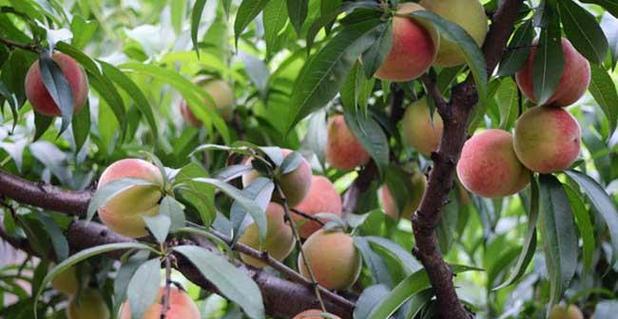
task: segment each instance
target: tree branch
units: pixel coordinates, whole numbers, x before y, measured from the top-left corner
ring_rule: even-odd
[[[461,150],[466,139],[467,124],[474,106],[479,101],[473,80],[469,77],[466,82],[458,85],[453,88],[451,101],[443,108],[437,108],[444,120],[444,133],[438,150],[431,155],[434,165],[430,173],[426,192],[419,209],[413,217],[413,228],[416,245],[414,253],[419,258],[427,272],[436,294],[440,318],[465,319],[470,317],[457,296],[452,279],[454,274],[444,260],[439,248],[435,230],[441,218],[441,210],[453,185],[455,167],[460,155]],[[488,73],[492,74],[494,69],[500,60],[514,27],[514,23],[524,0],[504,0],[493,16],[494,20],[487,35],[483,49]],[[437,89],[434,82],[429,79],[424,81],[429,93],[436,98],[435,93]]]

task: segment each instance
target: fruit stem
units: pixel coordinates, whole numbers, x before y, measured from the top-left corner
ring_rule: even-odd
[[[313,271],[308,258],[304,252],[302,245],[301,239],[295,224],[292,218],[287,200],[283,192],[277,183],[275,187],[281,199],[287,221],[288,221],[292,230],[295,240],[304,263],[306,266],[309,273],[311,282],[316,296],[320,304],[321,309],[323,312],[327,312],[325,305],[322,298],[320,290]]]

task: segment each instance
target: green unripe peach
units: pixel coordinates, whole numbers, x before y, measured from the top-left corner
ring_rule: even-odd
[[[409,81],[417,78],[421,75],[426,72],[435,60],[440,40],[436,31],[432,26],[422,23],[418,20],[401,16],[395,16],[392,21],[392,47],[374,76],[380,79],[394,81]],[[426,10],[420,4],[411,3],[401,3],[396,14],[405,15],[420,10]]]
[[[443,123],[439,114],[435,111],[430,117],[430,110],[426,98],[422,98],[407,107],[401,124],[403,139],[406,144],[412,147],[425,156],[429,156],[432,152],[437,150],[442,137],[443,127]]]
[[[59,273],[57,276],[52,279],[51,284],[54,289],[68,295],[73,295],[78,291],[79,287],[79,281],[77,277],[76,272],[74,267],[71,267]]]
[[[133,178],[147,180],[155,185],[139,185],[130,187],[109,200],[104,206],[99,208],[98,213],[101,221],[113,231],[119,234],[135,238],[145,236],[148,234],[143,216],[152,216],[158,214],[159,208],[159,201],[162,195],[161,186],[162,188],[163,180],[160,170],[154,165],[141,159],[123,159],[112,164],[104,170],[99,180],[98,189],[113,181],[128,178]]]
[[[488,28],[488,20],[482,4],[477,0],[423,0],[419,3],[428,10],[433,12],[439,15],[443,18],[460,26],[474,39],[479,47],[483,44]],[[460,65],[465,63],[465,58],[463,53],[456,43],[442,37],[440,40],[440,44],[435,64],[444,67],[450,67]]]
[[[199,309],[196,304],[187,293],[175,287],[170,287],[170,298],[169,303],[170,307],[166,313],[166,319],[201,319]],[[149,307],[142,318],[143,319],[160,319],[162,307],[160,301],[164,293],[164,287],[159,290],[156,302]],[[131,312],[129,302],[125,302],[122,306],[119,319],[131,319]]]
[[[384,210],[387,215],[396,220],[400,218],[406,219],[410,219],[415,211],[418,209],[425,191],[427,181],[425,176],[419,172],[414,172],[411,177],[411,192],[401,214],[396,201],[392,195],[387,185],[384,185],[378,190],[381,203]]]
[[[310,309],[312,310],[307,310],[300,313],[293,317],[293,319],[324,319],[325,317],[323,314],[322,310],[316,309]],[[340,317],[330,314],[328,314],[328,318],[335,319],[340,319]]]
[[[204,78],[200,78],[196,82],[209,94],[213,101],[207,100],[205,104],[210,106],[211,102],[215,103],[214,107],[224,119],[229,122],[232,118],[235,104],[233,90],[228,83],[220,79]],[[193,113],[184,99],[180,104],[180,111],[182,116],[186,122],[193,126],[198,127],[202,125],[202,123]]]
[[[370,157],[368,153],[364,148],[360,142],[347,126],[343,115],[334,115],[329,120],[327,131],[327,143],[325,151],[326,160],[332,167],[343,170],[349,170],[361,165],[365,164],[369,161]]]
[[[580,309],[575,305],[571,304],[566,307],[562,305],[555,305],[550,312],[549,319],[584,319],[584,316]]]
[[[326,177],[320,176],[313,176],[310,190],[308,194],[302,202],[294,208],[310,216],[312,216],[320,213],[328,213],[341,216],[342,212],[342,201],[334,186]],[[321,228],[321,226],[317,221],[312,221],[297,214],[291,214],[295,222],[300,225],[298,228],[299,234],[302,238],[306,238]],[[324,220],[322,221],[326,222],[329,220]]]
[[[103,298],[99,292],[93,289],[88,288],[81,291],[79,295],[75,295],[70,301],[66,311],[68,319],[107,319],[111,318],[109,310]]]
[[[550,173],[564,170],[570,167],[577,158],[580,152],[581,136],[581,129],[576,119],[562,108],[546,106],[530,108],[517,120],[514,137],[514,149],[520,161],[530,170],[541,173]]]
[[[45,86],[41,76],[41,71],[38,59],[30,67],[26,75],[25,82],[25,93],[34,110],[39,113],[48,116],[60,116],[61,112],[58,106]],[[88,95],[88,78],[83,68],[71,57],[62,53],[55,53],[52,57],[53,61],[57,64],[67,80],[72,93],[73,105],[73,112],[76,113],[80,111],[86,103]]]
[[[353,238],[349,235],[345,233],[337,231],[326,231],[322,229],[312,234],[305,242],[302,247],[306,257],[318,283],[328,289],[341,290],[349,288],[357,279],[360,273],[361,267],[361,262],[360,255],[353,242]],[[310,278],[310,274],[302,256],[299,253],[298,262],[299,272],[306,278]]]
[[[515,194],[527,186],[530,178],[530,173],[518,159],[513,148],[513,136],[508,132],[497,129],[489,129],[473,136],[464,144],[460,159],[457,165],[457,174],[463,186],[471,192],[484,197],[500,197]]]
[[[260,242],[258,227],[255,223],[251,223],[244,231],[239,240],[239,242],[261,251],[267,252],[273,258],[280,261],[286,258],[292,251],[295,243],[291,227],[285,221],[285,212],[281,205],[274,203],[270,203],[266,209],[267,227],[266,238]],[[241,253],[240,257],[245,263],[258,268],[262,268],[266,265],[263,261]]]
[[[292,207],[300,203],[308,193],[311,186],[312,176],[311,166],[305,159],[301,157],[301,163],[292,171],[284,174],[280,173],[275,176],[276,183],[277,181],[286,198],[288,205]],[[260,175],[255,169],[242,175],[242,182],[244,187],[246,187]],[[282,155],[285,158],[293,152],[288,149],[281,149]],[[272,198],[279,199],[278,193],[275,192]],[[249,163],[254,160],[251,158],[245,161]]]

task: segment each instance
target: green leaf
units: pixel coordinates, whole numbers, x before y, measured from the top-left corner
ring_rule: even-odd
[[[599,64],[603,62],[607,54],[608,48],[608,42],[595,17],[589,12],[575,3],[571,0],[561,0],[557,2],[561,20],[566,34],[568,38],[576,49],[590,61],[594,63]]]
[[[530,53],[530,45],[534,37],[533,19],[529,19],[517,28],[514,33],[498,69],[498,76],[506,76],[513,75],[523,67]]]
[[[62,125],[59,134],[65,131],[72,120],[73,114],[73,97],[71,88],[68,81],[63,72],[60,68],[47,52],[40,55],[39,61],[40,71],[42,80],[47,90],[60,111],[62,116]]]
[[[72,129],[73,135],[75,142],[75,152],[78,153],[81,149],[85,142],[89,134],[91,122],[90,121],[90,106],[87,102],[86,104],[78,113],[73,116],[72,123]]]
[[[474,77],[479,97],[479,101],[484,104],[487,96],[487,86],[488,78],[484,56],[482,52],[475,41],[463,28],[456,24],[447,20],[432,12],[428,11],[416,11],[410,14],[411,17],[431,22],[433,26],[437,29],[441,36],[457,44],[463,53],[467,64],[471,71]]]
[[[286,0],[270,0],[264,8],[263,12],[264,38],[269,54],[273,51],[274,47],[277,42],[277,39],[281,31],[284,27],[288,18]]]
[[[180,228],[185,227],[186,220],[184,212],[184,208],[182,204],[175,199],[174,197],[170,196],[165,196],[161,201],[160,205],[159,214],[169,217],[170,221],[170,231],[174,231]]]
[[[160,284],[160,275],[161,261],[157,258],[147,261],[137,268],[128,285],[127,290],[127,295],[132,317],[135,318],[143,318],[145,313],[151,305],[155,303],[159,292]]]
[[[292,172],[295,170],[303,163],[304,159],[300,153],[296,151],[294,151],[286,156],[282,162],[279,168],[282,174],[284,175]]]
[[[378,34],[375,41],[375,44],[362,54],[362,59],[363,63],[362,64],[367,77],[372,77],[382,64],[385,58],[388,54],[392,46],[393,35],[392,34],[392,23],[383,23],[378,28]]]
[[[371,115],[365,116],[357,112],[349,112],[344,113],[345,122],[347,126],[352,132],[374,160],[383,174],[389,162],[389,147],[387,138],[382,128]]]
[[[258,177],[242,190],[245,197],[253,201],[265,212],[271,199],[273,191],[275,187],[274,183],[269,179],[262,177]],[[235,201],[232,204],[230,211],[230,221],[234,230],[233,235],[234,236],[233,241],[236,242],[239,238],[241,234],[243,223],[248,212],[239,202]],[[267,231],[267,225],[257,224],[258,226],[258,232],[260,240],[265,240]]]
[[[35,130],[35,134],[33,140],[33,142],[38,140],[47,130],[51,125],[54,119],[53,117],[49,117],[42,115],[37,112],[34,113]]]
[[[287,4],[288,14],[291,22],[300,38],[302,27],[307,17],[309,0],[287,0]]]
[[[51,240],[57,260],[61,261],[67,258],[69,254],[69,246],[67,240],[64,235],[58,224],[48,215],[43,213],[44,214],[38,214],[37,216]]]
[[[618,104],[618,92],[615,84],[613,80],[606,70],[603,67],[595,65],[591,65],[591,81],[589,87],[589,91],[603,111],[608,120],[609,127],[611,132],[615,131],[618,120],[618,110],[616,107]]]
[[[87,214],[87,220],[91,220],[97,210],[104,205],[110,200],[119,194],[135,186],[150,186],[154,189],[160,188],[161,186],[146,180],[134,178],[122,178],[124,179],[115,180],[99,188],[95,193],[89,203]]]
[[[498,290],[509,286],[515,283],[523,276],[535,253],[537,241],[537,224],[539,213],[539,188],[536,179],[532,178],[531,183],[531,190],[530,207],[528,213],[528,229],[526,234],[521,252],[515,266],[510,275],[504,282],[493,289],[494,290]]]
[[[137,108],[146,119],[154,139],[158,138],[158,127],[152,107],[143,92],[132,79],[117,68],[112,65],[105,62],[100,62],[103,70],[103,74],[123,89],[131,98],[134,101]]]
[[[129,283],[135,272],[147,259],[149,254],[148,251],[142,250],[130,256],[127,261],[122,263],[122,264],[118,270],[116,276],[114,280],[114,298],[115,302],[114,309],[118,310],[119,307],[126,299],[127,290]]]
[[[595,308],[594,315],[596,319],[610,319],[615,317],[616,313],[618,313],[618,300],[603,300],[598,303]]]
[[[83,250],[69,257],[55,267],[46,275],[41,284],[41,288],[37,292],[34,298],[35,302],[35,310],[36,308],[36,304],[42,293],[45,286],[51,282],[51,280],[61,273],[82,261],[94,256],[99,255],[118,250],[125,250],[132,249],[147,250],[156,253],[158,252],[146,244],[135,242],[124,242],[120,243],[106,244]],[[35,312],[35,319],[39,317]]]
[[[366,238],[371,244],[376,245],[381,247],[392,254],[400,263],[403,268],[409,274],[416,271],[420,270],[422,266],[408,251],[403,248],[398,244],[386,238],[375,236],[367,236],[363,238]]]
[[[537,104],[542,105],[546,103],[552,96],[558,84],[563,71],[564,63],[564,59],[561,42],[561,31],[559,17],[553,6],[546,2],[544,8],[542,20],[543,26],[537,47],[536,54],[533,64],[533,90]]]
[[[602,217],[607,225],[611,239],[613,250],[614,264],[618,258],[618,210],[610,197],[603,188],[594,180],[590,177],[580,172],[572,170],[568,170],[564,172],[574,181],[578,184],[587,196],[590,202],[595,209]]]
[[[199,27],[203,11],[206,4],[207,0],[196,0],[194,6],[192,10],[191,21],[191,37],[194,49],[199,58],[198,34]]]
[[[605,12],[601,18],[600,25],[605,34],[606,38],[607,38],[610,52],[612,61],[611,65],[614,69],[618,60],[618,18],[612,16],[609,12]]]
[[[500,111],[500,128],[506,130],[510,130],[513,126],[518,115],[519,97],[518,89],[516,83],[510,78],[503,78],[500,82],[495,94],[495,99]]]
[[[567,287],[575,272],[577,265],[578,248],[575,227],[573,220],[573,214],[569,204],[567,196],[560,181],[551,175],[542,175],[539,177],[540,183],[540,215],[542,218],[541,226],[546,258],[547,268],[550,278],[550,304],[552,305],[560,300],[564,291]]]
[[[183,255],[196,267],[205,278],[209,281],[226,297],[240,306],[248,317],[255,319],[261,319],[265,318],[264,309],[261,292],[256,284],[248,274],[237,268],[219,255],[197,246],[176,246],[173,250]]]
[[[586,207],[580,195],[567,184],[563,185],[568,197],[570,206],[573,211],[576,223],[578,227],[580,236],[582,240],[582,258],[584,270],[593,271],[593,260],[596,247],[595,240],[595,232],[589,211]]]
[[[168,215],[158,214],[153,216],[144,216],[142,217],[148,229],[155,239],[160,243],[164,243],[169,233],[171,225],[171,219]]]
[[[589,3],[596,4],[604,8],[612,14],[613,16],[618,17],[618,1],[614,0],[581,0],[581,2],[585,3]]]
[[[251,21],[253,21],[257,16],[264,8],[270,0],[243,0],[238,9],[235,21],[234,22],[234,28],[236,47],[241,34]]]
[[[86,45],[93,37],[97,29],[98,25],[97,21],[88,21],[79,15],[74,15],[71,24],[71,32],[73,33],[73,37],[71,40],[71,45],[78,49],[83,49]]]
[[[179,169],[180,170],[174,179],[174,188],[178,199],[191,206],[197,213],[200,216],[202,224],[208,228],[215,219],[217,210],[214,204],[215,200],[214,196],[215,188],[209,185],[192,181],[192,179],[196,177],[204,177],[209,175],[202,166],[196,163],[192,162]]]
[[[386,285],[378,284],[367,287],[363,290],[361,294],[356,303],[353,318],[359,319],[363,319],[367,318],[374,307],[389,294],[389,289]]]
[[[360,55],[371,46],[378,35],[377,26],[381,24],[379,20],[368,20],[356,24],[347,26],[336,36],[322,49],[306,63],[296,81],[290,101],[291,106],[289,115],[287,128],[287,132],[297,123],[312,112],[321,108],[332,100],[343,84],[347,75]]]
[[[371,273],[373,277],[375,283],[382,284],[389,286],[389,287],[393,285],[393,282],[387,267],[381,256],[372,250],[367,239],[363,237],[354,236],[354,244],[359,250],[364,261]]]

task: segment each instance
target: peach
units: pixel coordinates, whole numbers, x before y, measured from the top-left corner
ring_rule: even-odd
[[[327,318],[323,314],[322,310],[316,309],[312,309],[301,312],[292,318],[294,319],[322,319]],[[340,319],[340,317],[331,314],[327,314],[329,319]]]
[[[74,266],[67,269],[61,272],[55,277],[52,279],[51,284],[54,289],[63,293],[67,295],[73,295],[78,291],[79,287],[79,281],[76,274]]]
[[[313,176],[312,179],[311,187],[308,194],[302,202],[295,207],[298,210],[309,215],[315,215],[321,213],[328,213],[341,216],[342,212],[342,201],[334,186],[326,177],[320,176]],[[302,238],[306,238],[321,228],[321,226],[318,222],[309,220],[297,214],[292,214],[294,221],[298,224],[300,224],[299,233]]]
[[[586,91],[590,83],[591,77],[590,65],[587,59],[578,52],[567,39],[562,38],[561,44],[564,57],[564,67],[557,86],[553,94],[544,104],[556,106],[567,106],[572,104],[579,100]],[[516,73],[516,81],[522,93],[530,100],[536,103],[538,102],[534,94],[534,74],[533,70],[537,47],[532,47],[526,63],[522,69]]]
[[[584,319],[584,316],[580,309],[575,305],[571,304],[566,307],[562,305],[555,305],[550,312],[549,319]]]
[[[400,219],[398,218],[410,219],[415,211],[418,209],[425,191],[427,181],[425,176],[419,172],[414,172],[411,178],[411,184],[412,188],[408,198],[408,200],[401,214],[399,208],[387,185],[383,185],[378,191],[379,198],[385,213],[395,220]]]
[[[576,119],[565,110],[557,107],[542,106],[532,108],[525,112],[516,122],[514,138],[514,148],[518,158],[528,169],[541,173],[550,173],[567,169],[577,158],[580,152],[581,136],[581,129]]]
[[[472,37],[479,46],[483,44],[488,28],[488,22],[483,5],[477,0],[422,0],[419,4],[427,9],[439,15],[443,18],[460,26]],[[463,64],[465,60],[463,53],[456,43],[442,37],[440,43],[435,64],[444,67],[450,67]]]
[[[439,37],[435,29],[428,24],[424,24],[415,19],[398,16],[395,16],[392,21],[392,46],[383,63],[374,75],[378,78],[384,80],[397,81],[401,82],[408,81],[415,79],[427,71],[435,60],[437,55],[437,49],[439,45]],[[403,15],[424,9],[421,5],[414,3],[400,3],[397,13]]]
[[[353,242],[353,238],[348,234],[338,231],[326,231],[322,229],[314,233],[307,239],[303,245],[303,250],[318,283],[328,289],[342,290],[350,287],[358,279],[361,268],[361,262],[360,255]],[[298,260],[298,267],[301,274],[306,278],[310,278],[309,270],[304,262],[303,258],[299,253]]]
[[[172,286],[170,289],[170,299],[169,303],[170,307],[166,313],[166,319],[199,319],[201,318],[199,310],[196,304],[187,293]],[[162,305],[160,301],[164,293],[164,288],[160,288],[157,299],[157,301],[148,308],[142,319],[157,319],[161,318]],[[122,306],[119,319],[131,319],[131,312],[129,303],[125,302]]]
[[[364,165],[369,161],[370,157],[369,155],[355,135],[348,129],[343,115],[335,115],[329,119],[327,131],[327,144],[325,150],[325,154],[326,160],[332,167],[343,170],[350,170],[360,165]]]
[[[239,240],[239,242],[261,251],[267,252],[273,258],[280,261],[286,258],[293,250],[295,241],[291,227],[285,221],[285,213],[283,207],[276,203],[271,202],[268,206],[266,211],[267,223],[266,239],[261,242],[259,237],[258,228],[255,223],[251,223],[244,231]],[[240,257],[245,263],[258,268],[262,268],[266,265],[263,261],[241,253]]]
[[[123,159],[112,164],[104,170],[99,180],[98,189],[113,181],[125,178],[133,178],[142,179],[151,182],[156,185],[139,185],[128,188],[111,199],[98,210],[99,216],[103,223],[116,233],[135,238],[145,236],[148,234],[143,216],[152,216],[158,214],[159,208],[159,201],[162,195],[162,189],[163,179],[160,170],[154,165],[141,159]]]
[[[408,146],[412,147],[425,156],[429,156],[432,152],[437,150],[442,137],[443,129],[443,123],[439,114],[434,111],[432,116],[430,116],[430,110],[426,97],[414,102],[406,108],[403,119],[401,123],[402,135],[403,140]]]
[[[67,319],[107,319],[111,318],[109,309],[100,293],[96,290],[89,288],[83,290],[77,295],[76,295],[71,299],[67,308],[66,309]]]
[[[215,108],[223,118],[224,120],[229,121],[232,119],[235,103],[233,90],[227,82],[219,79],[204,78],[200,78],[196,81],[210,96],[215,104]],[[180,104],[180,111],[182,116],[188,124],[197,127],[201,127],[202,123],[193,113],[184,99]],[[207,100],[205,105],[210,105],[209,100]]]
[[[48,116],[57,116],[61,115],[61,111],[45,86],[41,76],[39,61],[38,59],[30,67],[26,75],[25,82],[25,93],[34,110],[43,115]],[[68,82],[71,90],[73,101],[73,112],[76,113],[80,111],[86,103],[88,95],[88,78],[83,68],[71,57],[65,54],[59,53],[55,53],[52,57],[61,70]]]
[[[275,179],[285,196],[289,206],[292,207],[300,203],[305,197],[309,191],[311,185],[312,173],[310,164],[303,158],[298,167],[292,171],[285,174],[279,172],[275,172]],[[255,169],[242,175],[242,182],[244,187],[248,186],[255,178],[259,177],[259,173]],[[293,150],[285,149],[280,149],[284,158],[291,154]],[[280,199],[276,191],[273,197],[275,199]],[[249,158],[245,163],[250,163],[254,160]]]
[[[508,132],[497,129],[489,129],[473,136],[464,144],[460,159],[457,165],[457,174],[464,187],[471,192],[484,197],[498,197],[510,195],[517,193],[528,185],[530,177],[530,172],[519,161],[513,149],[513,136]]]

